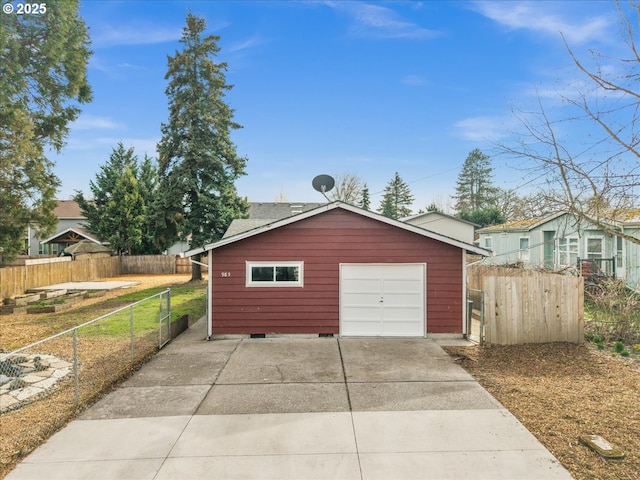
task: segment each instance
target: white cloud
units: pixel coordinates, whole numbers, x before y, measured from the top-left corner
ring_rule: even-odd
[[[508,2],[484,1],[475,3],[475,7],[478,12],[500,24],[511,29],[524,29],[544,34],[558,36],[561,32],[570,44],[582,44],[589,41],[597,40],[604,41],[610,37],[610,28],[613,24],[611,18],[603,15],[580,19],[576,17],[569,19],[557,13],[545,10],[554,6],[553,2],[512,1]]]
[[[245,50],[264,44],[266,40],[264,40],[258,36],[253,36],[243,41],[235,42],[225,49],[228,52],[236,52]]]
[[[413,86],[424,86],[428,84],[428,83],[424,77],[418,75],[410,74],[402,78],[402,83],[406,85]]]
[[[80,139],[76,138],[70,139],[67,148],[75,150],[104,150],[104,147],[115,148],[120,141],[126,148],[134,148],[135,152],[139,157],[143,157],[145,153],[151,156],[157,156],[156,147],[161,138],[129,138],[107,137],[97,137],[93,138],[86,138]]]
[[[508,134],[506,126],[514,121],[500,117],[482,116],[477,117],[470,117],[454,123],[455,127],[459,129],[463,139],[474,141],[495,141],[505,137]]]
[[[349,2],[339,3],[329,2],[327,5],[345,12],[351,17],[353,23],[350,28],[351,33],[358,36],[380,38],[411,38],[415,39],[432,38],[440,35],[440,32],[422,27],[413,22],[402,19],[395,11],[389,8],[378,5],[374,5],[361,2]]]
[[[130,26],[121,26],[115,27],[110,25],[104,24],[92,31],[92,47],[99,48],[127,45],[141,45],[161,43],[175,41],[181,38],[182,32],[182,28],[170,27],[146,26],[142,25]]]
[[[121,128],[121,126],[108,117],[92,116],[94,115],[83,114],[74,122],[70,126],[71,129],[76,130],[106,129],[114,129]]]

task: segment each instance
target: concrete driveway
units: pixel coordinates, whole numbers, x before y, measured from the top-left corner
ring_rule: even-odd
[[[305,479],[572,479],[566,470],[520,423],[461,368],[431,339],[291,338],[205,340],[202,320],[176,339],[117,390],[101,400],[20,463],[6,479]]]

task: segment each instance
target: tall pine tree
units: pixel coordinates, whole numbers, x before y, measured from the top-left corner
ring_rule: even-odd
[[[231,131],[242,127],[233,120],[233,111],[224,101],[225,93],[232,88],[225,80],[226,63],[215,63],[214,58],[220,50],[217,44],[219,37],[213,35],[203,36],[206,26],[205,20],[189,13],[181,40],[184,49],[168,57],[168,70],[165,78],[170,81],[166,91],[169,103],[169,121],[161,127],[162,137],[158,146],[160,182],[158,208],[162,215],[158,220],[159,238],[168,246],[180,236],[189,239],[192,248],[220,239],[233,219],[243,216],[248,209],[247,201],[237,195],[234,182],[244,173],[247,159],[237,155],[235,146],[230,139]],[[192,272],[192,280],[202,279],[200,266],[194,262]]]
[[[0,14],[0,261],[10,261],[23,249],[27,226],[31,224],[42,236],[54,231],[57,221],[53,213],[59,180],[53,172],[53,163],[45,157],[47,147],[59,152],[64,145],[68,132],[68,125],[76,119],[80,113],[79,104],[91,101],[91,92],[86,73],[90,53],[87,28],[79,13],[78,0],[68,0],[34,4],[30,6],[40,10],[38,15]]]
[[[389,182],[385,188],[383,198],[377,211],[390,218],[397,219],[408,216],[412,213],[409,207],[414,202],[414,197],[411,193],[410,189],[406,183],[401,178],[396,171],[394,178]]]
[[[456,188],[456,194],[454,198],[456,202],[455,207],[456,211],[462,216],[478,210],[484,209],[495,206],[498,190],[493,184],[492,175],[493,169],[491,165],[490,157],[481,152],[479,149],[474,149],[467,157],[458,176]]]

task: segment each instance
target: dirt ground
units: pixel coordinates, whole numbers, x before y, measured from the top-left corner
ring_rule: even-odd
[[[37,401],[17,410],[4,413],[0,418],[0,479],[4,478],[17,463],[72,419],[75,414],[73,385],[70,381],[60,386],[46,401]],[[86,322],[103,313],[97,305],[92,309],[92,305],[135,291],[155,287],[182,284],[190,280],[190,275],[128,275],[107,279],[140,282],[136,285],[125,289],[112,290],[101,297],[86,299],[74,304],[72,308],[55,314],[22,314],[0,315],[0,348],[10,351],[40,340],[67,328]],[[136,358],[134,362],[129,361],[129,342],[101,339],[85,345],[81,355],[82,360],[80,385],[81,393],[81,404],[95,400],[97,395],[106,393],[120,380],[125,378],[152,354],[158,346],[156,335],[149,343],[146,338],[136,339]]]
[[[447,347],[447,351],[534,434],[570,472],[576,480],[591,479],[640,479],[640,365],[598,350],[591,344],[578,345],[562,343],[551,344],[483,347]],[[579,443],[579,437],[588,434],[600,435],[623,450],[627,457],[621,460],[606,460]]]

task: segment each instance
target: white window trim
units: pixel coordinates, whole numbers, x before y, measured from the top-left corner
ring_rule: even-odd
[[[571,251],[570,246],[572,238],[573,239],[577,240],[577,250],[576,254],[577,258],[580,258],[580,237],[576,235],[569,236],[556,238],[556,242],[555,246],[556,250],[556,257],[555,261],[557,267],[565,267],[572,266],[571,259]],[[565,265],[560,262],[561,251],[560,250],[560,241],[565,239],[567,243],[566,246],[567,250],[566,251],[567,259],[569,263]]]
[[[246,261],[246,280],[245,287],[304,287],[304,261]],[[299,270],[298,281],[292,282],[279,282],[275,281],[269,282],[255,282],[251,280],[252,277],[251,272],[253,267],[264,267],[266,266],[279,267],[283,266],[284,267],[296,266]]]
[[[605,243],[606,241],[604,235],[590,235],[586,237],[585,246],[585,259],[592,258],[588,255],[591,253],[596,253],[600,255],[600,259],[605,257]],[[597,239],[601,241],[600,246],[600,252],[589,252],[589,239]]]
[[[492,250],[492,246],[493,240],[492,236],[488,236],[484,237],[484,248],[488,250]]]

